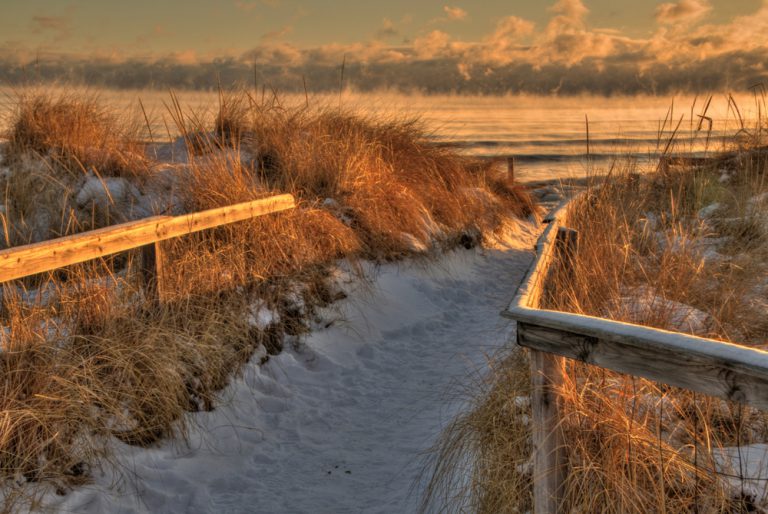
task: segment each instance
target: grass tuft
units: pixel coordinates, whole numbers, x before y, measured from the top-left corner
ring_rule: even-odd
[[[19,94],[14,103],[16,107],[11,116],[11,127],[8,135],[9,143],[6,149],[6,159],[12,161],[30,153],[48,158],[63,171],[76,174],[92,169],[102,176],[117,176],[134,177],[147,171],[147,162],[137,139],[139,125],[125,116],[120,116],[106,108],[95,94],[58,93],[54,94],[34,92]]]

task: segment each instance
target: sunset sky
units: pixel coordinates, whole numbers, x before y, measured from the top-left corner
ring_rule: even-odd
[[[572,74],[565,86],[609,69],[609,80],[632,81],[634,76],[646,81],[641,88],[655,88],[658,81],[677,81],[663,70],[649,76],[648,70],[664,66],[702,83],[709,69],[731,67],[739,77],[720,72],[717,81],[762,81],[768,74],[765,39],[768,32],[768,0],[681,0],[670,2],[640,0],[619,4],[610,0],[586,0],[450,2],[431,0],[390,0],[386,2],[291,0],[139,0],[117,2],[100,0],[16,0],[4,7],[0,25],[0,57],[5,64],[77,59],[82,63],[144,62],[190,66],[224,60],[246,66],[269,66],[292,71],[291,82],[303,76],[318,77],[318,65],[337,68],[341,60],[377,70],[361,70],[359,78],[388,84],[403,79],[405,65],[409,79],[431,66],[450,76],[450,89],[461,88],[460,82],[490,77],[504,67],[508,76],[512,74],[511,66],[526,66],[541,79],[539,89],[559,89],[561,74]],[[574,78],[574,67],[589,67]],[[333,82],[327,76],[317,81]]]
[[[561,1],[559,10],[543,2],[516,0],[451,3],[435,0],[390,0],[384,2],[298,0],[144,0],[122,1],[88,0],[14,0],[6,1],[0,23],[0,42],[6,49],[123,56],[156,56],[173,53],[182,58],[240,54],[257,46],[279,44],[307,48],[331,45],[378,44],[406,47],[437,32],[459,42],[479,42],[497,32],[499,22],[511,18],[534,23],[533,31],[545,29],[553,17],[578,13],[579,1]],[[760,0],[683,0],[676,4],[642,0],[620,3],[609,0],[585,0],[583,22],[592,29],[632,38],[649,38],[660,30],[669,30],[664,14],[673,22],[725,25],[736,17],[753,14],[762,7]]]

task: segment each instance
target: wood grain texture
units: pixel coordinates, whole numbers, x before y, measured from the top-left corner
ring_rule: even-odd
[[[555,231],[562,234],[559,224],[566,211],[563,207],[553,216],[549,226],[539,239],[536,260],[511,304],[502,314],[518,322],[518,342],[524,347],[578,360],[619,372],[638,376],[768,410],[768,352],[735,344],[654,328],[589,316],[541,309],[538,302],[543,281],[554,258],[558,243]]]
[[[509,307],[501,313],[504,316],[509,317],[510,310],[515,307],[538,308],[543,288],[544,280],[554,257],[555,244],[559,226],[557,222],[553,222],[548,225],[538,240],[535,248],[536,256],[527,273],[518,287],[513,300]]]
[[[562,358],[532,348],[529,354],[530,362],[531,388],[533,471],[533,490],[534,512],[538,514],[555,514],[559,511],[566,472],[566,461],[562,432],[560,428],[561,413],[556,388],[562,384],[564,363]],[[559,217],[555,215],[537,244],[537,258],[524,283],[526,288],[521,293],[520,303],[536,308],[540,306],[545,281],[551,264],[558,254],[571,249],[573,235],[559,225]],[[522,333],[518,325],[518,344],[522,343],[521,339]]]
[[[551,354],[558,355],[622,373],[637,376],[727,400],[740,402],[768,411],[768,368],[750,365],[738,356],[682,351],[678,348],[662,345],[647,345],[635,340],[605,334],[601,337],[577,332],[518,322],[518,343],[522,346]],[[766,357],[765,352],[751,350],[760,361]]]
[[[551,340],[537,345],[525,342],[529,347],[573,358],[589,355],[582,350],[574,351],[572,341],[600,341],[600,348],[614,345],[623,352],[638,352],[649,357],[637,364],[639,377],[643,367],[652,368],[655,355],[665,355],[669,362],[659,364],[669,368],[669,376],[657,372],[655,380],[672,385],[682,385],[683,380],[692,385],[703,382],[719,383],[716,387],[708,386],[714,395],[759,406],[764,404],[762,397],[751,383],[761,383],[768,374],[768,352],[735,344],[659,329],[584,315],[553,311],[539,308],[540,287],[554,256],[557,243],[555,231],[560,232],[559,222],[566,210],[561,209],[537,242],[537,257],[514,299],[502,315],[520,323],[560,332],[562,341]],[[592,363],[609,368],[620,365],[607,357],[592,356]],[[694,369],[697,374],[708,374],[709,378],[695,377],[691,379],[680,377],[691,374],[685,370],[694,363],[699,363]]]
[[[110,255],[186,234],[293,208],[295,204],[292,195],[279,195],[268,198],[176,217],[158,216],[43,242],[0,251],[0,282],[11,280]]]
[[[530,367],[532,391],[531,396],[532,421],[533,485],[534,513],[539,514],[553,514],[559,511],[565,477],[567,472],[565,451],[562,432],[560,428],[561,412],[556,389],[563,381],[563,359],[541,351],[531,350],[530,355]],[[518,340],[522,336],[518,327]]]

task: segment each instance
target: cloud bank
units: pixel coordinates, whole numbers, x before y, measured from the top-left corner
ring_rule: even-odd
[[[549,8],[550,19],[542,25],[513,15],[500,19],[490,32],[476,42],[456,39],[444,30],[429,30],[403,44],[393,45],[386,42],[398,34],[395,24],[387,19],[370,41],[301,48],[281,39],[268,39],[245,53],[216,58],[195,58],[184,52],[166,56],[85,56],[29,55],[13,44],[0,45],[0,81],[19,84],[30,80],[67,80],[120,88],[212,88],[218,84],[252,84],[254,80],[282,90],[302,91],[305,83],[314,91],[329,91],[338,89],[341,62],[345,60],[345,85],[364,91],[384,88],[433,93],[500,94],[517,92],[553,94],[663,94],[679,91],[701,92],[727,89],[744,90],[757,83],[768,83],[768,0],[749,16],[741,16],[723,24],[706,23],[711,7],[707,0],[685,0],[661,4],[655,9],[656,29],[645,38],[632,38],[610,29],[591,27],[587,24],[588,10],[581,0],[559,0]],[[443,13],[453,20],[462,20],[470,14],[460,8],[446,6]],[[66,30],[53,20],[38,20],[40,30]]]

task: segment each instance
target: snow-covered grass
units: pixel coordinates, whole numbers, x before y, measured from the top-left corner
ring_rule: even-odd
[[[188,411],[214,411],[222,405],[218,393],[240,372],[257,373],[258,366],[285,349],[308,352],[302,339],[327,326],[321,312],[347,294],[339,288],[333,272],[341,261],[364,284],[372,265],[409,256],[426,268],[445,251],[491,245],[510,223],[536,210],[525,191],[488,164],[433,146],[413,122],[369,119],[323,108],[288,111],[277,104],[249,104],[242,132],[203,125],[173,97],[167,123],[176,123],[182,139],[140,146],[95,99],[47,96],[21,98],[3,150],[4,207],[0,213],[7,247],[156,214],[188,212],[250,200],[279,192],[293,193],[300,201],[298,209],[162,243],[162,305],[144,299],[136,251],[3,285],[1,320],[4,335],[0,352],[0,478],[5,479],[4,507],[9,510],[36,499],[40,492],[53,488],[63,493],[90,480],[93,470],[126,471],[116,441],[139,447],[182,444],[196,429]]]
[[[3,237],[0,245],[6,247],[40,241],[149,215],[152,211],[151,199],[142,195],[143,179],[150,169],[150,162],[141,146],[139,121],[125,112],[111,109],[101,103],[94,93],[24,91],[14,98],[12,112],[7,112],[9,129],[2,147],[3,172],[0,183],[3,192]]]

